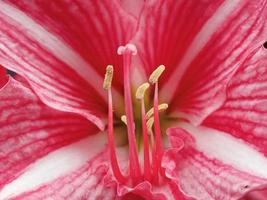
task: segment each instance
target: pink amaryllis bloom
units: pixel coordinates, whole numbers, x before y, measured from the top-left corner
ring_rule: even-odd
[[[0,69],[0,199],[38,199],[68,199],[72,200],[81,199],[124,199],[179,200],[188,199],[211,200],[264,199],[266,196],[267,178],[267,51],[263,44],[267,37],[267,0],[233,0],[192,0],[122,1],[108,0],[94,1],[72,0],[49,1],[45,0],[0,0],[0,64],[18,74],[14,78],[6,76],[4,70]],[[251,190],[258,190],[247,195]]]

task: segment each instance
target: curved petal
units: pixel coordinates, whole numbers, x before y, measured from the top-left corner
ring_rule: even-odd
[[[253,52],[247,59],[243,66],[239,69],[229,84],[227,91],[227,99],[223,106],[209,116],[203,123],[203,125],[218,129],[228,133],[256,147],[256,148],[267,156],[267,50],[262,47]]]
[[[195,124],[199,124],[208,115],[222,104],[225,97],[223,92],[227,83],[237,68],[255,46],[260,46],[266,36],[266,21],[267,19],[266,0],[254,1],[245,0],[233,1],[225,1],[221,0],[217,1],[210,0],[206,1],[167,1],[149,1],[146,8],[143,13],[139,29],[135,41],[139,49],[139,53],[144,66],[148,74],[156,67],[162,63],[167,67],[161,80],[161,89],[160,93],[161,101],[169,103],[170,109],[175,116],[186,118]]]
[[[126,43],[134,32],[136,20],[126,13],[116,1],[84,1],[80,0],[70,1],[67,0],[50,2],[45,0],[25,1],[10,1],[0,1],[0,19],[1,23],[0,32],[0,63],[7,68],[12,70],[24,76],[30,83],[33,88],[44,102],[50,106],[57,109],[78,113],[83,115],[103,129],[104,125],[100,120],[105,114],[105,109],[106,95],[102,87],[103,78],[107,64],[113,64],[116,68],[116,73],[113,83],[118,90],[122,88],[121,74],[122,70],[121,64],[123,60],[116,54],[118,46]],[[118,91],[115,96],[120,100]]]
[[[262,189],[264,190],[257,190],[247,194],[244,198],[240,199],[243,200],[265,200],[267,196],[267,189]]]
[[[7,82],[8,78],[7,75],[5,67],[4,69],[0,64],[0,88],[4,86]]]
[[[19,200],[23,199],[28,200],[45,199],[49,198],[54,199],[68,199],[72,200],[79,199],[112,199],[116,194],[114,188],[106,188],[103,179],[109,170],[108,163],[108,158],[105,150],[105,134],[100,134],[91,136],[70,145],[57,150],[49,154],[45,157],[39,160],[25,171],[20,177],[5,187],[0,193],[1,199],[14,199]]]
[[[226,199],[231,200],[235,200],[240,198],[250,191],[260,187],[266,186],[267,182],[267,174],[266,170],[267,164],[267,158],[263,155],[248,145],[225,133],[203,127],[196,127],[185,123],[183,124],[179,124],[180,127],[169,129],[168,132],[172,146],[165,154],[163,161],[163,167],[165,167],[167,176],[176,182],[184,193],[199,200],[222,200]],[[177,145],[177,141],[183,142],[183,145]]]
[[[110,171],[105,177],[105,182],[106,184],[116,188],[116,192],[117,196],[116,200],[129,200],[136,199],[141,200],[145,199],[154,200],[173,200],[177,199],[182,200],[188,199],[178,190],[177,185],[172,181],[168,179],[162,181],[161,185],[154,185],[150,183],[147,181],[143,181],[138,184],[134,186],[130,185],[130,183],[128,184],[122,184],[117,181],[114,177],[112,172]],[[121,170],[122,170],[123,174],[128,174],[128,153],[127,147],[119,147],[121,148],[117,148],[117,152]]]
[[[174,200],[176,199],[183,200],[187,199],[185,197],[171,181],[167,180],[162,184],[164,185],[156,186],[152,186],[151,183],[145,181],[139,184],[133,188],[128,187],[120,184],[117,190],[118,196],[122,198],[118,198],[124,200],[131,199],[137,199],[162,200]]]
[[[31,90],[12,78],[9,81],[1,90],[0,95],[0,189],[4,186],[20,176],[25,171],[27,167],[34,163],[36,160],[52,151],[81,139],[87,136],[91,133],[97,133],[98,128],[81,116],[75,114],[58,111],[44,105]]]

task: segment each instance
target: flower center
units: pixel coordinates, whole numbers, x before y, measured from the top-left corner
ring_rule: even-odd
[[[124,97],[125,115],[121,116],[121,120],[126,124],[127,128],[129,151],[129,175],[123,175],[119,166],[115,149],[113,119],[113,112],[112,91],[111,87],[113,74],[113,68],[111,65],[107,65],[105,79],[102,87],[107,90],[108,94],[108,143],[111,165],[114,176],[118,182],[125,184],[128,183],[132,185],[135,185],[145,180],[157,184],[159,183],[159,179],[164,173],[161,167],[161,161],[163,153],[163,147],[161,133],[159,111],[167,109],[168,105],[166,104],[159,104],[158,99],[158,81],[160,76],[166,68],[161,64],[149,77],[149,83],[147,82],[140,85],[136,91],[136,98],[140,103],[141,117],[141,125],[143,152],[143,164],[139,161],[136,136],[136,126],[134,118],[133,105],[130,81],[130,69],[132,56],[137,54],[137,50],[135,46],[131,44],[127,44],[126,46],[119,46],[117,53],[123,56],[123,69]],[[145,93],[151,85],[154,90],[153,107],[146,113],[145,98]]]

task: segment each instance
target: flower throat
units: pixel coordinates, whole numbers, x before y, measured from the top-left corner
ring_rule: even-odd
[[[158,79],[165,69],[164,65],[160,65],[149,77],[149,82],[143,83],[136,91],[136,99],[141,103],[141,119],[142,127],[143,149],[143,164],[141,165],[139,160],[136,140],[134,116],[133,112],[130,73],[130,69],[132,56],[137,54],[137,48],[132,44],[128,44],[125,46],[119,46],[117,53],[123,56],[123,72],[124,98],[125,114],[120,118],[127,125],[127,130],[129,149],[129,175],[123,175],[120,169],[117,158],[116,153],[114,139],[113,116],[112,88],[113,66],[109,65],[107,67],[103,87],[108,92],[108,145],[112,170],[117,181],[123,184],[128,184],[136,185],[144,180],[158,184],[160,175],[164,173],[161,167],[161,161],[163,153],[163,147],[161,135],[160,121],[159,114],[159,110],[167,109],[168,105],[166,104],[159,104],[158,99]],[[154,88],[153,108],[146,112],[145,105],[145,93],[151,84]]]

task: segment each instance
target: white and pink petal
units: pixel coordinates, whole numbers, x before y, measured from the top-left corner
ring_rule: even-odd
[[[228,133],[235,137],[240,139],[253,146],[267,156],[267,49],[260,47],[250,54],[231,80],[227,88],[227,97],[225,103],[217,110],[208,117],[203,123],[203,125],[217,129]]]
[[[113,199],[116,195],[116,189],[110,185],[107,187],[103,179],[109,171],[108,155],[105,149],[106,138],[104,133],[85,138],[77,142],[54,151],[37,161],[25,170],[23,174],[15,180],[4,187],[0,194],[1,199],[5,199],[20,200],[25,199],[29,200],[56,199],[85,199],[83,200],[92,199]]]
[[[266,28],[267,12],[266,0],[254,1],[201,1],[174,1],[148,1],[142,15],[139,30],[134,41],[137,45],[139,50],[141,60],[148,74],[160,64],[164,64],[166,69],[160,81],[160,93],[161,101],[169,103],[169,109],[173,116],[184,118],[195,124],[199,124],[212,112],[223,104],[225,97],[225,88],[231,77],[250,52],[261,45],[266,39]]]
[[[171,128],[168,132],[170,140],[171,148],[166,152],[163,161],[163,167],[166,168],[166,175],[175,182],[183,192],[187,195],[200,200],[235,200],[241,198],[248,192],[262,187],[266,187],[267,181],[267,174],[266,170],[267,164],[267,158],[262,154],[252,147],[241,141],[231,136],[226,133],[205,127],[195,127],[187,123],[180,123],[177,128]]]
[[[70,144],[88,136],[88,135],[98,133],[97,127],[81,116],[74,114],[55,110],[43,104],[35,94],[29,88],[12,78],[10,78],[7,84],[1,89],[0,96],[0,190],[2,188],[16,179],[33,163],[40,158],[57,149]]]
[[[120,99],[119,91],[122,89],[122,83],[120,77],[122,70],[122,60],[116,53],[118,46],[127,43],[134,31],[136,20],[124,11],[118,2],[100,1],[96,2],[88,1],[57,1],[53,2],[43,1],[14,1],[1,1],[0,6],[0,19],[1,23],[0,32],[0,63],[7,68],[12,70],[25,77],[41,99],[45,103],[54,108],[81,114],[96,124],[102,129],[104,128],[104,122],[99,119],[105,117],[106,95],[102,88],[102,83],[106,65],[113,64],[116,68],[114,83],[117,92],[114,91],[116,98]]]

